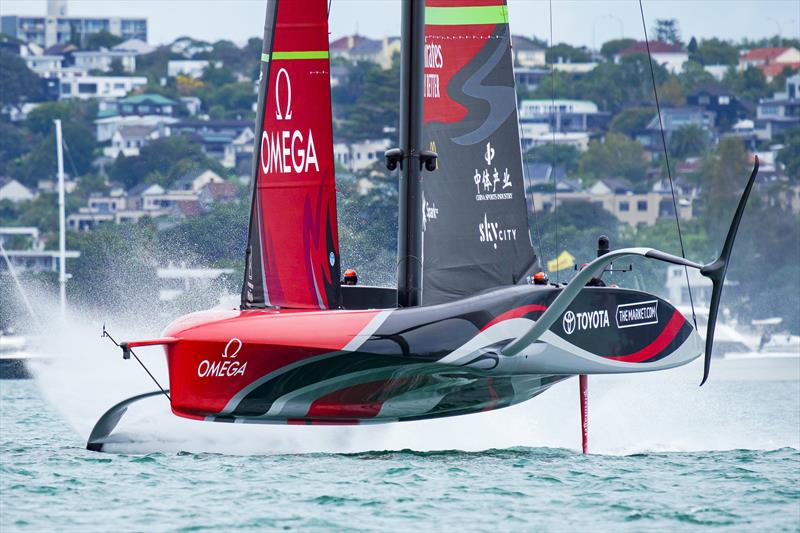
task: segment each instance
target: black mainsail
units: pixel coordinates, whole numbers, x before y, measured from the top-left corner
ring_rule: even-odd
[[[425,16],[424,147],[438,153],[438,171],[425,176],[423,183],[423,305],[436,304],[461,298],[484,289],[517,283],[534,265],[536,260],[528,228],[528,210],[524,184],[507,7],[504,0],[427,0]]]

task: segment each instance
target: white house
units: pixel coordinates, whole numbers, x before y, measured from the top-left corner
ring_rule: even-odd
[[[191,77],[196,79],[202,77],[204,71],[211,63],[207,60],[168,60],[167,73],[168,77],[173,78],[182,75]],[[221,67],[222,63],[217,61],[214,65],[218,68]]]
[[[61,79],[61,99],[78,99],[85,100],[95,98],[122,98],[132,91],[145,87],[147,83],[147,78],[139,76],[87,76],[66,80]]]
[[[649,49],[654,62],[665,67],[669,71],[674,74],[680,74],[683,70],[683,66],[688,60],[688,52],[684,51],[680,46],[658,41],[649,42]],[[636,54],[642,54],[646,55],[648,52],[648,47],[646,41],[639,41],[620,51],[613,57],[617,63],[624,57]]]
[[[96,129],[96,138],[98,142],[105,142],[111,140],[115,132],[121,127],[127,126],[134,127],[146,127],[155,128],[163,125],[168,131],[168,126],[179,121],[179,119],[173,117],[158,115],[152,115],[138,116],[134,115],[126,116],[114,115],[112,116],[96,119],[94,122]]]
[[[392,142],[388,139],[372,139],[349,144],[343,143],[336,143],[334,146],[334,157],[336,161],[352,172],[365,169],[384,159],[384,152],[391,146]]]
[[[222,165],[228,168],[235,168],[242,159],[251,160],[253,155],[255,134],[251,128],[244,128],[238,136],[229,143],[224,146],[224,150],[223,157],[221,161]]]
[[[134,38],[133,39],[129,39],[111,48],[114,50],[119,50],[131,52],[137,55],[143,55],[148,54],[155,50],[155,47],[148,45],[144,40]]]
[[[104,148],[103,152],[105,156],[114,159],[121,153],[127,157],[138,156],[140,153],[140,149],[150,141],[165,136],[165,132],[164,128],[157,126],[141,126],[123,125],[118,128],[111,138],[111,146]]]
[[[82,51],[76,51],[72,53],[76,67],[88,70],[99,70],[103,72],[109,72],[112,68],[114,61],[118,62],[124,72],[133,73],[136,69],[136,55],[133,51],[117,50],[110,50],[103,48],[97,51],[92,50]]]
[[[185,174],[175,181],[172,191],[188,191],[198,193],[210,183],[223,183],[226,181],[213,171],[208,169],[196,169]]]
[[[512,35],[511,40],[511,44],[513,59],[516,65],[526,68],[540,67],[546,65],[546,53],[545,49],[541,47],[531,40],[525,37],[518,35]]]
[[[60,55],[40,55],[36,56],[28,56],[24,58],[28,68],[41,77],[52,77],[46,74],[56,71],[62,68],[64,56]]]
[[[34,199],[35,195],[30,190],[15,179],[0,177],[0,201],[4,200],[8,200],[15,203]]]

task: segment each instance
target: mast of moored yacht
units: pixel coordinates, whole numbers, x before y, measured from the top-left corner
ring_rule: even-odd
[[[57,151],[59,195],[58,197],[59,209],[59,277],[60,299],[60,309],[62,320],[65,316],[66,310],[66,292],[65,288],[66,280],[66,273],[65,264],[66,260],[65,239],[65,189],[64,176],[63,153],[62,126],[60,118],[55,120]]]

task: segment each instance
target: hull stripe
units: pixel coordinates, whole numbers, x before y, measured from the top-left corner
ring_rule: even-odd
[[[682,314],[676,310],[667,325],[656,339],[652,343],[641,350],[624,356],[611,356],[606,358],[613,360],[636,363],[648,360],[656,356],[669,346],[675,338],[683,325],[685,320]]]

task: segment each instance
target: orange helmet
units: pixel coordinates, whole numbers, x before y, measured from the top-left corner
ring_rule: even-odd
[[[355,285],[357,282],[357,272],[353,269],[347,269],[344,273],[344,283],[348,285]]]
[[[533,280],[534,284],[538,285],[542,285],[546,284],[548,279],[546,275],[543,271],[538,271],[540,272],[536,272],[533,276]]]

